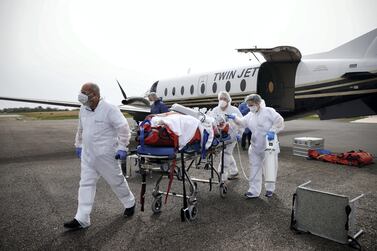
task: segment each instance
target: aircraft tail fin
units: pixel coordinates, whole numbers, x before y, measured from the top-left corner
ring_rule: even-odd
[[[308,55],[303,58],[310,59],[315,59],[319,58],[323,59],[344,58],[377,58],[377,28],[371,31],[344,44],[327,52],[323,53]]]

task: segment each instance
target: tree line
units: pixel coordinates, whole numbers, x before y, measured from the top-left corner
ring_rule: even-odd
[[[39,107],[30,108],[32,107],[26,107],[12,108],[8,108],[0,109],[0,112],[5,113],[12,113],[29,112],[37,112],[54,111],[69,111],[69,109],[63,109],[47,107],[45,108],[41,106],[37,106]]]

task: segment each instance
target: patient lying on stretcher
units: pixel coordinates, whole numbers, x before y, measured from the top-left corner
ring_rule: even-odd
[[[174,112],[169,112],[160,114],[147,116],[145,120],[140,125],[138,139],[141,145],[146,145],[160,147],[173,147],[176,149],[181,150],[185,147],[196,144],[201,148],[205,148],[207,150],[214,143],[216,144],[220,140],[228,139],[229,126],[227,122],[213,119],[207,119],[205,123],[201,122],[200,120],[189,115],[186,115]]]

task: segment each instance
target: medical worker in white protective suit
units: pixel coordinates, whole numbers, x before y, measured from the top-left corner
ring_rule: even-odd
[[[229,133],[231,137],[231,143],[226,145],[224,152],[224,171],[223,180],[228,180],[236,179],[238,175],[238,169],[235,160],[233,156],[233,151],[235,146],[237,142],[240,138],[243,132],[243,128],[232,121],[229,121]],[[214,118],[221,117],[226,118],[226,115],[234,114],[242,118],[242,115],[237,107],[231,105],[231,98],[228,92],[222,91],[218,95],[219,105],[213,109],[212,113]],[[220,161],[218,171],[221,172],[221,159]]]
[[[249,183],[249,188],[245,195],[248,198],[252,198],[259,197],[262,189],[262,181],[263,163],[265,155],[266,143],[266,135],[269,140],[273,140],[284,127],[284,118],[271,107],[265,107],[264,102],[258,94],[250,94],[245,99],[250,110],[250,112],[244,117],[231,115],[229,118],[234,119],[236,123],[240,124],[245,127],[249,128],[252,134],[251,139],[251,144],[248,151],[249,157],[250,172]],[[266,196],[271,198],[275,190],[275,182],[265,183]],[[275,159],[277,164],[277,157],[280,150],[277,144]],[[277,171],[277,165],[276,167],[276,173]]]
[[[81,176],[80,185],[78,193],[78,207],[76,215],[72,221],[64,223],[64,227],[71,229],[87,228],[90,224],[90,215],[95,197],[97,180],[102,176],[110,186],[118,198],[125,207],[124,216],[129,217],[133,215],[135,207],[135,199],[121,170],[118,164],[118,159],[126,160],[127,154],[127,147],[129,143],[130,135],[130,129],[127,121],[118,107],[110,104],[100,98],[100,91],[98,85],[91,83],[86,83],[82,87],[78,100],[83,104],[80,109],[78,129],[75,140],[76,152],[77,156],[81,159]]]

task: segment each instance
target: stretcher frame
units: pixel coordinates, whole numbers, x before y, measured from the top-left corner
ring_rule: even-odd
[[[227,191],[227,186],[223,179],[224,169],[224,151],[227,144],[223,140],[218,145],[210,147],[206,152],[205,158],[201,160],[201,154],[195,151],[178,151],[172,156],[162,156],[142,154],[136,153],[139,170],[142,177],[140,196],[141,211],[144,211],[147,171],[159,172],[160,176],[156,182],[152,194],[154,199],[151,206],[153,213],[157,214],[160,213],[163,204],[162,199],[163,195],[166,195],[165,204],[166,202],[167,196],[177,197],[182,198],[183,206],[180,211],[182,222],[187,221],[192,221],[196,219],[198,214],[197,201],[197,194],[198,192],[197,183],[209,183],[209,191],[212,191],[213,184],[219,184],[219,190],[221,198],[225,198]],[[164,176],[173,175],[174,179],[182,182],[182,193],[173,192],[160,190],[160,183]],[[189,176],[189,171],[194,165],[198,169],[202,168],[210,171],[210,178],[206,179],[200,179]],[[221,150],[221,168],[219,173],[214,166],[214,156],[218,154]],[[170,166],[166,171],[162,167],[163,164]],[[186,183],[188,183],[189,193],[186,189]],[[174,164],[174,169],[170,167]],[[170,173],[174,170],[174,174]]]
[[[351,199],[347,196],[323,191],[311,188],[306,186],[312,182],[309,181],[298,186],[293,196],[290,228],[296,232],[301,233],[310,233],[342,244],[346,244],[357,249],[361,249],[361,246],[357,239],[364,231],[356,228],[356,202],[365,195],[363,194]]]

